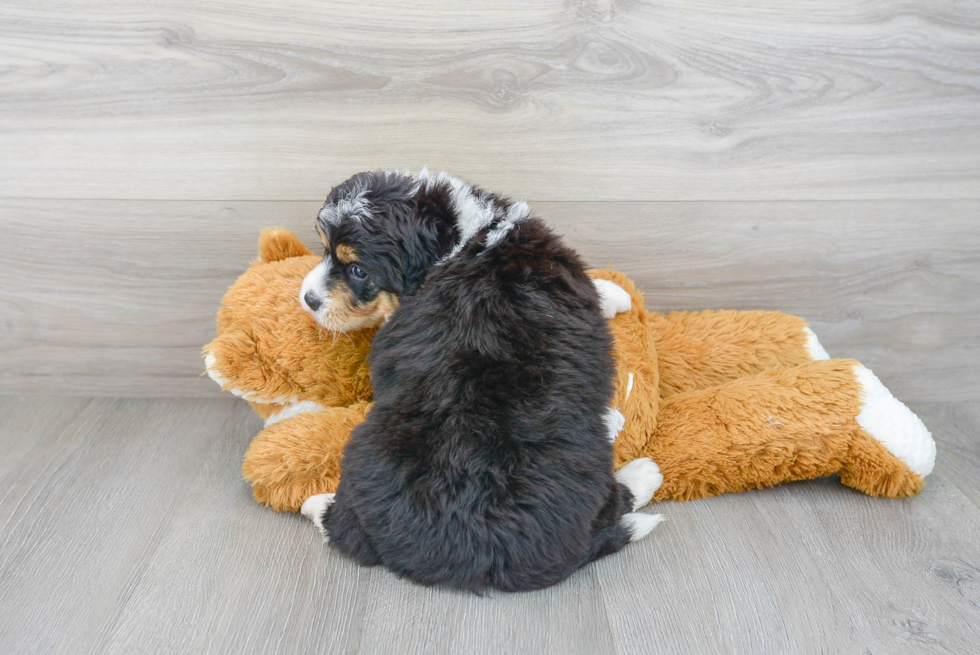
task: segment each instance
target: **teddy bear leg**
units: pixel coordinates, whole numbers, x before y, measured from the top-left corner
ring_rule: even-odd
[[[699,312],[674,312],[666,315],[650,314],[651,330],[656,344],[661,377],[660,383],[663,396],[706,388],[770,369],[791,367],[829,358],[816,336],[803,319],[785,313],[765,311],[703,311]]]
[[[857,427],[851,442],[848,456],[840,472],[841,483],[873,496],[898,497],[914,495],[924,486],[924,477],[933,471],[936,453],[935,443],[929,431],[918,416],[896,398],[891,393],[871,371],[862,365],[855,363],[853,370],[858,384],[861,403],[860,410],[856,418]]]
[[[296,512],[310,496],[335,492],[340,476],[340,464],[344,447],[353,428],[362,423],[369,407],[366,403],[349,407],[327,408],[321,411],[302,413],[271,424],[256,436],[246,453],[242,469],[245,479],[251,483],[255,500],[278,511]]]
[[[855,361],[832,359],[750,375],[716,387],[673,395],[663,402],[656,430],[641,453],[657,462],[665,478],[653,500],[685,500],[773,485],[784,482],[840,474],[843,483],[874,495],[906,495],[921,487],[921,477],[931,471],[934,446],[922,423]]]
[[[902,461],[889,452],[885,446],[861,428],[855,430],[847,460],[839,473],[842,484],[876,497],[880,496],[894,498],[915,495],[924,487],[924,477],[915,473]]]

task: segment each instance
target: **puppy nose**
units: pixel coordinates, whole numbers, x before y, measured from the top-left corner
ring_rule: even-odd
[[[304,299],[306,303],[310,308],[314,312],[318,310],[322,303],[322,302],[312,291],[308,291],[304,296]]]

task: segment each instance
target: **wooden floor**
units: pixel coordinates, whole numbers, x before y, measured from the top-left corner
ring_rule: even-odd
[[[966,0],[753,0],[497,0],[493,2],[262,0],[0,0],[0,653],[396,652],[605,653],[977,653],[980,633],[980,3]],[[596,266],[613,266],[633,277],[655,309],[772,308],[806,316],[831,354],[859,358],[924,418],[939,443],[939,464],[919,497],[898,501],[869,499],[830,479],[658,508],[671,519],[649,538],[541,593],[476,597],[412,586],[381,570],[362,570],[322,546],[309,524],[256,506],[238,472],[243,452],[261,423],[201,374],[200,347],[212,338],[218,299],[254,255],[259,228],[284,224],[314,244],[313,218],[329,187],[361,169],[443,167],[506,195],[524,198]]]
[[[829,479],[659,507],[670,518],[654,534],[543,592],[477,596],[416,586],[380,569],[363,569],[320,543],[319,534],[300,516],[277,514],[256,505],[237,471],[246,445],[261,423],[244,403],[220,399],[86,399],[7,397],[0,400],[0,562],[0,653],[83,653],[446,652],[465,653],[810,653],[974,653],[980,626],[980,403],[929,403],[912,405],[939,436],[939,463],[925,490],[914,499],[870,499]]]

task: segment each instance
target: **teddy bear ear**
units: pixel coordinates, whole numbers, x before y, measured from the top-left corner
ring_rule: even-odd
[[[292,257],[313,255],[313,254],[303,243],[296,234],[284,228],[275,227],[262,230],[258,244],[258,252],[260,260],[267,263]]]

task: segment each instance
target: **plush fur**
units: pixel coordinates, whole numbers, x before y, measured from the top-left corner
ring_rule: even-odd
[[[936,446],[926,430],[908,410],[891,404],[884,416],[904,418],[906,424],[884,428],[859,418],[877,404],[856,373],[861,367],[852,360],[814,360],[818,351],[803,319],[782,313],[713,311],[661,314],[645,310],[643,296],[622,272],[589,271],[591,277],[616,283],[628,292],[632,305],[610,320],[616,366],[614,407],[626,421],[614,444],[615,468],[646,455],[658,463],[664,479],[654,501],[693,499],[837,473],[843,483],[872,496],[903,497],[919,492],[930,469]],[[242,469],[257,501],[280,511],[296,512],[309,497],[335,492],[341,476],[341,456],[352,429],[363,422],[372,398],[366,362],[375,328],[365,328],[342,335],[322,329],[297,302],[304,277],[320,262],[291,231],[269,228],[259,237],[260,256],[225,294],[218,316],[218,337],[204,348],[208,373],[225,389],[244,397],[267,422],[246,453]],[[906,452],[893,453],[885,446],[897,436],[920,447],[926,462],[916,468]]]
[[[322,326],[343,332],[391,316],[376,334],[370,362],[375,404],[363,424],[354,430],[344,452],[343,474],[334,499],[313,517],[334,545],[367,566],[381,564],[414,581],[480,591],[488,586],[512,592],[550,586],[598,557],[617,551],[638,534],[636,516],[623,520],[637,499],[644,505],[659,484],[659,470],[635,469],[658,481],[636,499],[631,489],[645,488],[642,481],[614,477],[612,448],[605,419],[613,393],[612,342],[595,287],[580,258],[522,204],[516,204],[445,175],[432,177],[373,172],[358,174],[332,191],[317,223],[326,249],[324,260],[304,283],[303,302]]]

